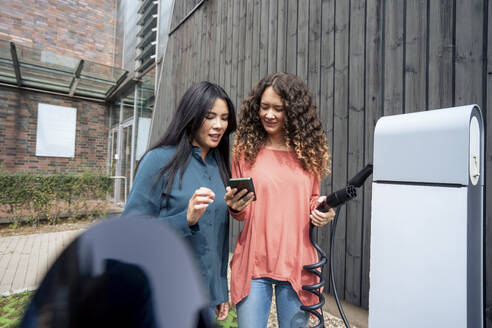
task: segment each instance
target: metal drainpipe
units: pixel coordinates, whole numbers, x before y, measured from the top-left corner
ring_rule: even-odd
[[[138,121],[137,112],[137,102],[139,94],[138,90],[139,88],[140,83],[137,83],[134,88],[135,88],[134,97],[133,119],[132,129],[131,146],[131,159],[130,168],[129,187],[131,190],[133,183],[134,171],[135,153],[136,149],[135,148],[136,130],[137,132],[136,126]],[[124,191],[127,192],[127,190]],[[125,201],[126,203],[126,198]]]
[[[113,117],[112,112],[112,105],[109,105],[109,119],[107,145],[107,154],[108,158],[107,163],[107,169],[106,171],[107,175],[110,175],[111,171],[112,157],[111,159],[112,154],[111,150],[112,144],[112,129],[111,129]]]
[[[119,182],[118,179],[122,179],[124,182],[124,201],[126,204],[127,194],[127,178],[124,176],[110,176],[110,178],[114,179],[114,180]],[[118,195],[119,197],[119,194]]]
[[[115,175],[117,176],[121,176],[122,156],[122,136],[123,128],[122,130],[123,110],[123,100],[124,99],[120,98],[120,111],[118,128],[117,149],[117,155],[116,170]],[[121,185],[120,181],[116,180],[115,181],[115,190],[114,199],[115,203],[121,203],[120,195],[121,193]]]

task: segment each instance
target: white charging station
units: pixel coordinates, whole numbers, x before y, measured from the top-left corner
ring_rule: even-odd
[[[377,122],[374,139],[374,160],[371,231],[369,312],[369,328],[401,327],[483,327],[483,247],[484,129],[480,108],[476,105],[458,107],[383,117]]]

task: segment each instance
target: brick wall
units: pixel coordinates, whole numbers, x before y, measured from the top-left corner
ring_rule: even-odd
[[[107,165],[107,144],[109,112],[107,105],[88,101],[71,99],[67,97],[60,97],[52,95],[6,88],[0,88],[0,168],[12,172],[26,171],[51,173],[56,172],[79,171],[84,168],[89,168],[105,172]],[[42,103],[77,108],[75,158],[36,157],[36,136],[38,103]]]
[[[50,51],[113,66],[114,40],[114,31],[116,20],[116,0],[9,0],[0,2],[0,39],[11,41],[26,46]]]

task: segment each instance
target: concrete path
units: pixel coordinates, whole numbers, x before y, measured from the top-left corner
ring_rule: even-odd
[[[46,273],[63,249],[84,230],[70,230],[68,231],[54,232],[48,233],[12,236],[0,238],[0,296],[4,296],[24,291],[36,289]]]

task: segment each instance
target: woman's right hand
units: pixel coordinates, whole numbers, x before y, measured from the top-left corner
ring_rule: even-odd
[[[254,197],[254,192],[248,193],[248,189],[243,189],[238,192],[236,188],[232,188],[227,185],[226,192],[224,198],[228,207],[235,211],[241,211],[251,203]]]
[[[205,212],[209,204],[214,201],[215,195],[211,189],[203,187],[201,187],[194,192],[188,203],[187,218],[188,225],[191,226],[195,225]]]

